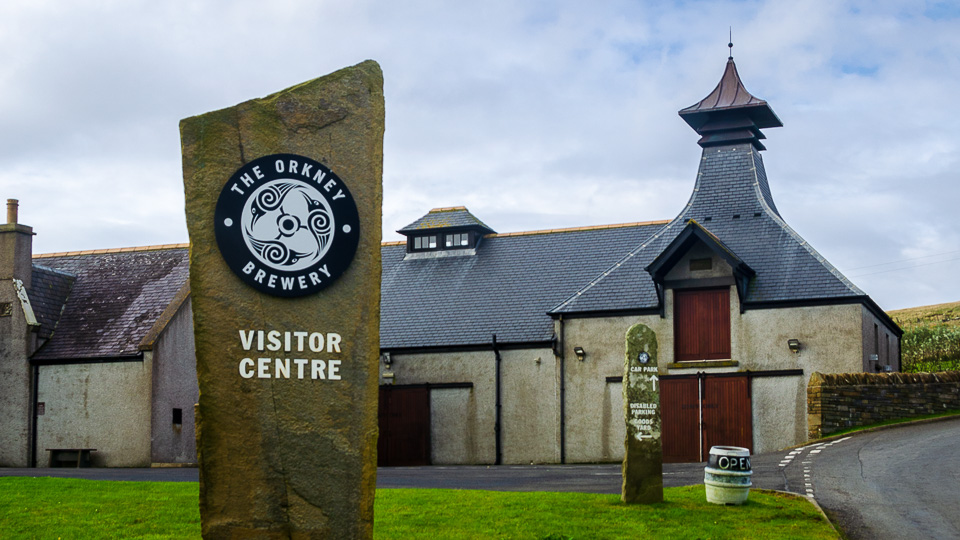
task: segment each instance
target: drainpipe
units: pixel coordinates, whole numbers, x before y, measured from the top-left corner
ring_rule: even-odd
[[[558,349],[559,353],[560,371],[560,463],[565,465],[565,370],[565,351],[564,324],[563,315],[559,314],[559,345]]]
[[[38,364],[33,366],[32,397],[33,411],[31,424],[30,463],[30,468],[37,468],[37,462],[38,426],[38,390],[39,368]]]
[[[495,356],[496,365],[495,374],[496,401],[495,406],[495,465],[502,465],[502,439],[501,435],[502,431],[502,399],[501,376],[501,367],[502,359],[497,344],[496,334],[492,335],[492,345]]]
[[[902,338],[898,338],[897,342],[898,348],[898,366],[897,370],[898,372],[902,372]]]

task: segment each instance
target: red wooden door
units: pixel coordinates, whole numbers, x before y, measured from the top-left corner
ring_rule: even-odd
[[[749,380],[747,376],[713,376],[701,374],[660,379],[660,387],[663,463],[700,462],[707,458],[711,446],[737,446],[752,449],[752,405],[749,389]]]
[[[713,377],[706,375],[703,381],[702,405],[703,409],[703,455],[705,459],[711,446],[735,446],[747,448],[752,451],[752,408],[749,390],[749,381],[747,376],[731,377]]]
[[[730,359],[730,312],[729,287],[721,289],[682,289],[674,290],[674,335],[676,361]]]
[[[664,463],[693,462],[700,462],[699,405],[699,396],[698,379],[694,377],[674,379],[660,379],[661,427],[662,457]]]
[[[379,394],[378,417],[379,434],[378,443],[378,466],[414,466],[430,464],[430,410],[429,387],[381,386]]]

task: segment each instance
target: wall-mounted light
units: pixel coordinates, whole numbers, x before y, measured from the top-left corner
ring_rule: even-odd
[[[581,347],[576,347],[574,348],[574,352],[576,355],[578,360],[580,361],[584,361],[585,357],[585,352],[583,348]]]
[[[798,339],[789,339],[788,342],[788,349],[794,353],[799,353],[800,349],[800,343]]]
[[[381,359],[385,367],[388,368],[391,366],[392,362],[391,354],[388,352],[381,354]]]

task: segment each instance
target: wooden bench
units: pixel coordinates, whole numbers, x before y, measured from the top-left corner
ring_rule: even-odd
[[[86,467],[90,467],[90,454],[98,450],[90,448],[69,448],[53,449],[49,448],[45,450],[50,452],[50,467],[63,467],[75,464],[75,468]]]

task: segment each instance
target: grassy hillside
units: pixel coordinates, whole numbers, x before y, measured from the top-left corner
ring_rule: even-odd
[[[960,302],[933,305],[917,307],[891,311],[887,313],[905,330],[908,330],[918,326],[934,326],[938,325],[953,326],[960,326]]]
[[[960,302],[956,302],[896,310],[887,313],[905,330],[901,343],[903,354],[903,372],[927,372],[960,370]]]

